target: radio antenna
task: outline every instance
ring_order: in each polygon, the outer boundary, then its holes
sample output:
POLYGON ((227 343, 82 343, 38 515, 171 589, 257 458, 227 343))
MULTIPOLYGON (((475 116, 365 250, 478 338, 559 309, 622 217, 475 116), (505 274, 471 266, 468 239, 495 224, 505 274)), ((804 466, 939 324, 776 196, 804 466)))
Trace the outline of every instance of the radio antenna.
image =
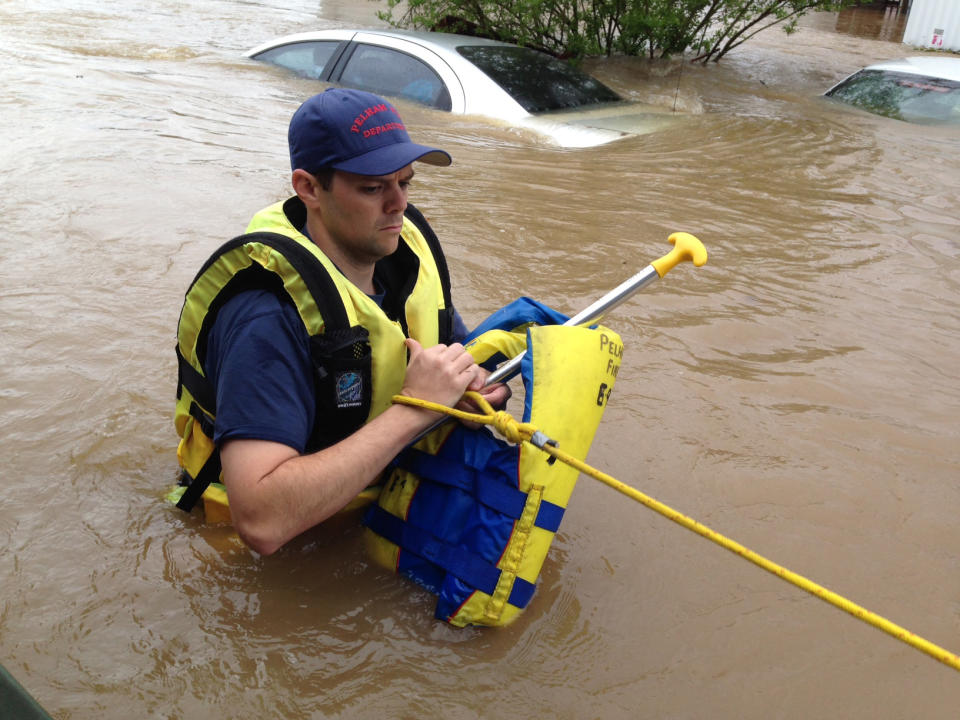
POLYGON ((680 67, 680 71, 678 75, 678 79, 677 86, 675 91, 675 95, 673 107, 673 112, 676 112, 677 101, 678 97, 679 89, 682 77, 682 69, 684 65, 684 60, 681 56, 680 67))

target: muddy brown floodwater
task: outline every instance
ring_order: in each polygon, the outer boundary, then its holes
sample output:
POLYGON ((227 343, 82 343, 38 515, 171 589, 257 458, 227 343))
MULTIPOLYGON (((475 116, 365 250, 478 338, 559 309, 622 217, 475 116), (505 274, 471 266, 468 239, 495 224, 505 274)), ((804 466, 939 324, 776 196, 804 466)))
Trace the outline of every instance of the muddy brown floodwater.
MULTIPOLYGON (((355 529, 304 539, 268 559, 249 552, 229 530, 205 526, 162 502, 174 475, 174 327, 186 285, 212 248, 242 230, 253 211, 288 194, 285 133, 291 111, 318 86, 240 57, 244 49, 269 37, 310 28, 377 24, 377 3, 213 0, 105 3, 88 0, 0 3, 0 170, 4 224, 0 292, 3 499, 0 505, 0 660, 56 718, 730 718, 953 718, 960 703, 960 676, 953 670, 585 477, 580 480, 531 607, 507 629, 458 631, 433 620, 430 595, 368 564, 355 529)), ((711 254, 706 268, 680 267, 608 318, 627 346, 616 388, 589 462, 672 507, 948 650, 960 651, 960 373, 960 136, 956 130, 908 125, 834 105, 819 95, 864 63, 917 52, 832 14, 809 19, 795 36, 769 31, 712 67, 629 58, 591 61, 588 68, 627 97, 676 107, 684 121, 661 132, 589 150, 561 150, 507 126, 401 106, 416 139, 449 149, 456 164, 419 171, 413 196, 445 241, 460 310, 470 324, 522 293, 572 313, 667 250, 667 235, 680 229, 700 236, 711 254)))

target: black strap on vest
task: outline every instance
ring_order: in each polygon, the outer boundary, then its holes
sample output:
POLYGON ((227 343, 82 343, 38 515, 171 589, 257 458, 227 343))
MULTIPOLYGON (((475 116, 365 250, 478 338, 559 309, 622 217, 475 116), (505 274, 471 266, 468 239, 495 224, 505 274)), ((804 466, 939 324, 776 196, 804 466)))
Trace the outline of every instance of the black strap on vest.
MULTIPOLYGON (((194 507, 211 482, 218 481, 221 469, 219 453, 213 452, 211 456, 204 464, 196 478, 192 478, 185 470, 181 473, 180 485, 187 487, 175 506, 187 512, 194 507)), ((213 437, 214 427, 212 419, 208 417, 197 403, 192 402, 189 411, 194 420, 199 423, 203 432, 209 437, 213 437)))
POLYGON ((439 343, 448 344, 453 340, 454 310, 451 294, 451 285, 448 267, 438 238, 422 213, 413 204, 408 204, 405 215, 418 229, 426 240, 431 251, 440 276, 444 302, 444 309, 439 312, 439 343))

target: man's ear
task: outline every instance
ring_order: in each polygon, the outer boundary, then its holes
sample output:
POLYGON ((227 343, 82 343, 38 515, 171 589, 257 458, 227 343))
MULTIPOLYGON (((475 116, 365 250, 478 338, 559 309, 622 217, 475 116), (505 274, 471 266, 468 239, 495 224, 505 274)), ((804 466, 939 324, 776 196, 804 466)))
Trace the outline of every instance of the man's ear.
POLYGON ((317 202, 318 193, 322 191, 317 180, 312 175, 301 169, 295 169, 292 174, 292 184, 294 191, 307 208, 311 208, 316 206, 317 202))

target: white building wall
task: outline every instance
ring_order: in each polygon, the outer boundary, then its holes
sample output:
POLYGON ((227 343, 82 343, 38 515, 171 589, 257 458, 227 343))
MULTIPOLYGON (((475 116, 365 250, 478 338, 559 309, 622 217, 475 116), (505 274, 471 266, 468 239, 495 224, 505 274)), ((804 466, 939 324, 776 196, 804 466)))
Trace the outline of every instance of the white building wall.
POLYGON ((960 0, 912 0, 903 39, 903 43, 920 48, 960 51, 960 0))

